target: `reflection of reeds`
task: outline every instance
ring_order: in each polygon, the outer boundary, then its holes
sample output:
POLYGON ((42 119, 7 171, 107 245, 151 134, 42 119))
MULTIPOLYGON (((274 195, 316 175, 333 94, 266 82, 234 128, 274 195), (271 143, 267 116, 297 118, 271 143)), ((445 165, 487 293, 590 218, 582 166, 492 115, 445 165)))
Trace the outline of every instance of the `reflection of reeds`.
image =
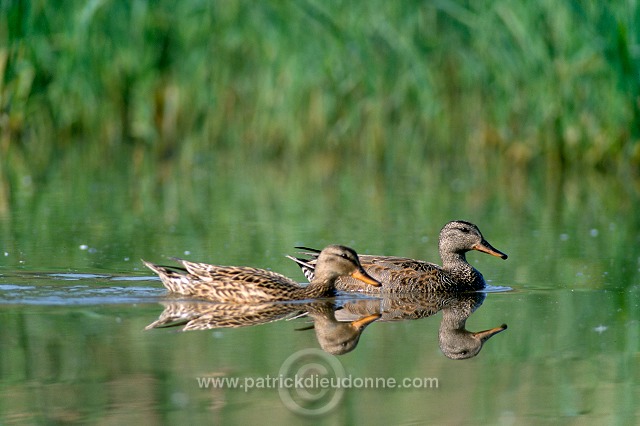
POLYGON ((419 168, 427 160, 447 161, 452 155, 464 163, 485 166, 499 157, 522 166, 543 157, 557 164, 579 162, 606 167, 639 160, 640 101, 637 6, 620 3, 592 6, 569 2, 499 3, 415 2, 374 1, 363 4, 317 2, 257 3, 237 1, 209 4, 189 1, 140 7, 129 3, 65 2, 55 7, 15 4, 4 7, 0 54, 0 155, 41 171, 56 153, 72 144, 86 144, 88 153, 102 156, 124 141, 153 149, 155 158, 197 161, 202 152, 224 149, 228 156, 298 160, 318 151, 329 157, 357 158, 377 167, 419 168))

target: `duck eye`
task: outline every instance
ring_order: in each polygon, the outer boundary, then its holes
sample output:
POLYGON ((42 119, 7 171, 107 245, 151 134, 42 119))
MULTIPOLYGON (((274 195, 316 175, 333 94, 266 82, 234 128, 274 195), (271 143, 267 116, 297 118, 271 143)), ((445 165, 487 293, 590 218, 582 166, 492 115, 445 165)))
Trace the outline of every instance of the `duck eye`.
POLYGON ((464 227, 462 228, 460 228, 463 233, 468 233, 471 231, 468 228, 464 227))

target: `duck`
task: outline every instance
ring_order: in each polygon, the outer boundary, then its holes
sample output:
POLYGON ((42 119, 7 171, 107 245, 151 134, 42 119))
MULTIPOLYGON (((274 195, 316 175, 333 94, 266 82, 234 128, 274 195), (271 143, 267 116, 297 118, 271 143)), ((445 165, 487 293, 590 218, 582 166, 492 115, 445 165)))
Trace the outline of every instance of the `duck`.
MULTIPOLYGON (((475 250, 504 259, 508 258, 507 254, 493 247, 483 236, 477 225, 463 220, 453 220, 444 225, 439 234, 439 252, 442 262, 442 266, 426 261, 403 257, 371 255, 359 255, 360 262, 366 272, 380 282, 383 286, 375 287, 364 286, 349 277, 340 277, 335 284, 337 290, 351 292, 355 291, 369 293, 401 293, 424 292, 478 291, 486 287, 486 283, 481 273, 466 261, 466 253, 475 250)), ((288 256, 300 266, 307 279, 312 281, 319 251, 306 247, 295 247, 306 251, 301 254, 307 255, 310 259, 288 256)))
POLYGON ((329 245, 317 254, 314 263, 314 276, 309 285, 304 287, 288 277, 268 270, 245 266, 223 266, 200 263, 174 258, 182 267, 165 267, 143 260, 143 264, 157 274, 169 293, 200 299, 228 303, 256 303, 299 300, 332 297, 336 295, 335 282, 340 277, 349 277, 372 286, 381 286, 380 282, 366 273, 359 261, 357 253, 351 248, 340 245, 329 245))

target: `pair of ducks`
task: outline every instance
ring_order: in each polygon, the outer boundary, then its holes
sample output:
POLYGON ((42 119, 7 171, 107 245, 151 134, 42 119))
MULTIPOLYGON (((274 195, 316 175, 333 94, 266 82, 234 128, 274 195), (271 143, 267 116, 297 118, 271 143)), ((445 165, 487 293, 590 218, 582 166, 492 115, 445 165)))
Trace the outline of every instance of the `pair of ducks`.
POLYGON ((313 249, 301 248, 308 251, 309 260, 287 256, 298 264, 311 283, 304 288, 293 280, 275 272, 251 267, 220 266, 175 259, 182 264, 182 268, 172 268, 156 265, 143 260, 144 264, 158 275, 169 292, 191 297, 226 303, 254 303, 301 300, 335 296, 336 290, 393 293, 462 291, 474 291, 486 287, 482 274, 466 261, 465 252, 476 250, 504 259, 508 256, 491 246, 484 238, 476 225, 465 221, 451 221, 443 227, 439 236, 439 251, 443 266, 419 260, 392 256, 358 255, 350 248, 339 245, 329 245, 321 251, 313 249))

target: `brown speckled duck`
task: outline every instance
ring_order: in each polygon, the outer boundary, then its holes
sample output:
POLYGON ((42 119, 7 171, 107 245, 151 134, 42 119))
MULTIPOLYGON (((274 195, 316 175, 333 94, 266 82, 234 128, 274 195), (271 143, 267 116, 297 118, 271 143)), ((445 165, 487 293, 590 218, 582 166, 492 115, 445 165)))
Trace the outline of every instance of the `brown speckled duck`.
POLYGON ((380 286, 379 282, 367 274, 363 269, 354 250, 341 245, 329 245, 316 256, 314 277, 308 286, 303 287, 293 280, 275 272, 251 267, 229 266, 221 266, 192 262, 180 259, 175 259, 182 264, 183 268, 170 268, 153 264, 143 260, 144 264, 158 275, 166 288, 172 293, 196 298, 228 303, 255 303, 309 299, 335 296, 335 281, 341 276, 355 279, 372 286, 380 286))
MULTIPOLYGON (((378 288, 364 286, 349 277, 340 277, 336 283, 337 290, 350 291, 394 293, 462 291, 475 291, 484 288, 486 284, 482 274, 466 261, 466 252, 476 250, 507 260, 507 255, 496 249, 485 240, 477 226, 465 221, 458 220, 447 223, 442 229, 439 236, 439 251, 443 266, 424 261, 408 258, 389 256, 363 255, 359 256, 361 264, 367 273, 383 284, 378 288)), ((299 264, 308 280, 313 280, 315 263, 318 256, 319 250, 297 247, 304 250, 313 259, 309 260, 287 256, 299 264)))

